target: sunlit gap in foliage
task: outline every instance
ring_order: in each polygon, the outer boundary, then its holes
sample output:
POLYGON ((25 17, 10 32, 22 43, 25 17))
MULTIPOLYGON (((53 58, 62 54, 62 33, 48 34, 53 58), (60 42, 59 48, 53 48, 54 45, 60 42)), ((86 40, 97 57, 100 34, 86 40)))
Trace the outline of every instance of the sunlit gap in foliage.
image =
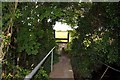
POLYGON ((71 26, 67 25, 67 23, 57 22, 56 23, 53 27, 54 30, 60 31, 64 31, 76 29, 78 26, 76 26, 72 28, 71 26))
MULTIPOLYGON (((56 39, 60 39, 62 40, 56 40, 56 42, 70 42, 71 40, 71 33, 69 33, 78 27, 76 26, 72 27, 66 23, 61 22, 57 22, 57 20, 54 26, 53 24, 53 28, 55 31, 55 37, 56 39), (65 38, 67 40, 64 40, 65 38), (64 39, 62 39, 63 37, 64 39)), ((49 19, 48 21, 50 21, 49 19)))

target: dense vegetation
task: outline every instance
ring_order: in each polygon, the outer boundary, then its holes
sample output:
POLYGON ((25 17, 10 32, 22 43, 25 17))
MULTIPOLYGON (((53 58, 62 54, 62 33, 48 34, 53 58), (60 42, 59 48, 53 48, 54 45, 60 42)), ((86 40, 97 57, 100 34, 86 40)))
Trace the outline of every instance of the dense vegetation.
MULTIPOLYGON (((79 27, 74 31, 76 31, 74 34, 74 38, 71 44, 71 51, 73 68, 75 68, 76 73, 76 77, 83 78, 83 79, 87 78, 89 79, 96 80, 100 79, 100 78, 104 71, 107 66, 106 66, 103 64, 108 64, 106 65, 117 67, 117 69, 120 69, 120 55, 118 51, 120 47, 119 44, 118 36, 120 35, 120 17, 117 15, 120 14, 119 3, 92 3, 91 7, 86 9, 86 12, 81 16, 83 17, 79 17, 78 21, 78 25, 79 27), (96 75, 95 77, 92 75, 96 75), (76 62, 76 63, 73 62, 77 61, 76 62), (102 67, 104 66, 104 68, 102 67), (80 75, 82 76, 79 76, 80 75), (95 78, 96 77, 98 78, 95 78)), ((120 78, 116 78, 115 76, 110 76, 113 77, 115 78, 113 79, 119 80, 120 78)), ((106 78, 102 79, 104 80, 104 79, 106 80, 106 78)), ((110 78, 107 80, 111 80, 110 78)), ((110 77, 109 74, 108 77, 110 77)), ((106 74, 105 76, 107 77, 106 74)), ((110 74, 112 74, 111 72, 110 74)))
MULTIPOLYGON (((1 59, 3 59, 3 78, 5 78, 5 80, 12 78, 24 78, 26 74, 28 74, 32 68, 34 68, 52 47, 56 45, 54 37, 54 32, 52 28, 56 21, 66 22, 68 24, 72 26, 77 26, 79 27, 73 31, 72 36, 72 41, 69 46, 69 53, 71 60, 71 61, 76 79, 81 78, 84 80, 87 79, 92 80, 90 79, 95 80, 100 79, 100 78, 106 67, 104 64, 106 64, 113 67, 117 67, 118 70, 120 66, 120 61, 119 63, 120 58, 120 54, 118 53, 119 47, 119 40, 118 38, 120 34, 120 16, 119 18, 120 11, 119 7, 120 9, 119 3, 59 3, 49 3, 45 2, 37 3, 25 3, 16 2, 12 3, 3 3, 2 6, 3 30, 2 35, 0 35, 3 39, 0 49, 2 48, 3 51, 0 51, 0 53, 4 54, 1 59), (98 74, 96 78, 94 77, 96 73, 98 74), (101 70, 102 72, 99 71, 101 70)), ((43 78, 48 80, 48 75, 45 74, 49 73, 49 68, 48 70, 49 64, 45 69, 47 69, 47 72, 43 69, 40 69, 38 73, 34 78, 38 77, 43 79, 43 78)), ((46 63, 50 61, 48 59, 46 63)), ((120 80, 118 79, 116 78, 116 80, 120 80)))
MULTIPOLYGON (((46 2, 42 8, 38 8, 40 7, 44 4, 42 3, 37 4, 35 3, 3 3, 3 35, 3 41, 5 45, 4 48, 6 52, 3 63, 3 78, 7 79, 12 78, 24 78, 26 74, 27 75, 30 70, 34 68, 48 52, 53 47, 56 45, 54 37, 54 31, 52 28, 53 23, 54 25, 54 21, 48 22, 47 21, 49 18, 46 11, 47 11, 50 9, 48 8, 46 2), (17 8, 16 9, 14 8, 15 4, 17 8), (45 11, 46 13, 46 14, 44 13, 45 11)), ((50 69, 49 58, 46 62, 48 67, 46 68, 49 73, 50 69)), ((46 73, 42 70, 40 70, 40 71, 38 75, 42 75, 40 73, 46 73)), ((46 74, 42 74, 44 75, 46 74)))

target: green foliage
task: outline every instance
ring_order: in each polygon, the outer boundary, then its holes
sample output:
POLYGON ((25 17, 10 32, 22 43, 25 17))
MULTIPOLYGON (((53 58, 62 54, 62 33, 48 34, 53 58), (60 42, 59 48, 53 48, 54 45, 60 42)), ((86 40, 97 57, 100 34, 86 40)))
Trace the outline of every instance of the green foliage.
POLYGON ((17 65, 17 70, 15 75, 14 78, 18 78, 23 79, 26 75, 30 73, 30 70, 22 68, 18 66, 17 65))
POLYGON ((73 57, 72 55, 71 60, 71 61, 74 72, 75 75, 80 75, 76 77, 78 78, 82 78, 81 77, 87 78, 91 78, 92 77, 91 73, 92 71, 92 67, 94 67, 90 65, 93 63, 88 61, 92 61, 90 59, 86 59, 86 57, 80 57, 76 56, 75 58, 75 56, 73 57), (79 72, 79 74, 75 73, 78 72, 79 72))
POLYGON ((119 58, 120 56, 118 52, 119 47, 118 42, 119 27, 120 25, 118 22, 119 22, 119 18, 117 14, 120 12, 118 8, 118 3, 92 3, 92 5, 88 10, 88 11, 83 14, 84 16, 85 17, 80 17, 78 22, 78 26, 80 26, 76 29, 76 33, 74 33, 75 38, 72 40, 71 47, 71 59, 73 60, 72 64, 73 64, 73 68, 77 69, 82 76, 82 77, 86 78, 87 77, 91 78, 92 77, 91 75, 93 71, 95 71, 100 68, 102 64, 100 63, 102 62, 110 65, 114 64, 115 65, 120 66, 119 62, 120 58, 119 58), (78 56, 81 57, 76 60, 74 60, 74 59, 78 57, 78 56), (74 61, 78 61, 76 65, 74 62, 74 61))
MULTIPOLYGON (((33 59, 37 58, 36 57, 39 59, 39 55, 41 57, 47 53, 53 46, 55 46, 54 32, 52 29, 52 25, 54 25, 56 20, 57 21, 65 22, 68 24, 72 26, 79 26, 75 31, 74 33, 72 42, 70 47, 69 50, 71 50, 71 57, 73 61, 72 63, 74 68, 78 70, 82 77, 87 78, 85 77, 90 78, 92 77, 91 73, 99 68, 97 67, 103 65, 98 61, 101 61, 108 64, 115 64, 119 66, 120 54, 118 54, 118 50, 120 46, 118 41, 118 37, 120 34, 120 26, 119 22, 120 18, 118 15, 120 12, 119 7, 119 3, 67 3, 47 3, 43 2, 39 3, 21 3, 19 2, 16 11, 15 8, 15 3, 3 3, 2 7, 3 9, 3 36, 5 44, 9 44, 9 51, 6 55, 9 61, 18 64, 17 59, 20 58, 22 63, 27 64, 28 63, 24 61, 26 61, 28 57, 32 56, 32 61, 31 60, 31 59, 27 62, 31 62, 35 63, 36 65, 37 61, 33 59), (76 57, 80 57, 76 60, 75 59, 76 57), (13 60, 9 60, 11 59, 11 54, 13 60), (77 64, 74 63, 77 61, 77 64), (20 56, 18 55, 22 55, 22 57, 20 56), (50 21, 47 20, 49 19, 50 21), (17 54, 12 54, 15 53, 17 54), (99 64, 101 65, 96 65, 99 64)), ((39 70, 37 77, 39 75, 45 79, 48 79, 45 71, 43 70, 39 70)), ((19 77, 26 74, 28 72, 25 70, 19 69, 18 71, 22 73, 22 74, 15 76, 19 77)), ((10 67, 10 73, 13 69, 13 67, 10 67)), ((26 65, 21 66, 26 67, 26 65)))
POLYGON ((35 56, 38 52, 38 49, 44 52, 46 52, 46 49, 50 50, 54 45, 55 47, 54 31, 52 30, 52 26, 55 22, 54 19, 58 17, 63 15, 61 8, 53 8, 56 6, 51 4, 53 3, 47 4, 49 3, 36 3, 38 4, 31 3, 27 3, 27 5, 25 5, 26 3, 25 4, 21 3, 19 3, 25 6, 23 7, 19 7, 17 8, 21 8, 17 11, 18 13, 21 17, 18 18, 20 24, 19 31, 17 33, 18 50, 20 52, 26 52, 30 55, 31 54, 35 54, 35 56), (50 19, 50 22, 47 22, 48 19, 50 19), (32 4, 32 8, 31 6, 32 4), (24 35, 25 34, 27 35, 24 35))
MULTIPOLYGON (((30 30, 30 28, 26 28, 24 27, 24 28, 21 27, 20 29, 20 32, 17 34, 18 50, 20 52, 24 51, 28 53, 28 55, 33 54, 36 55, 38 53, 38 49, 39 49, 40 43, 38 43, 38 40, 36 36, 38 36, 38 35, 36 35, 37 34, 37 32, 35 32, 34 30, 30 30), (26 35, 25 34, 26 34, 26 35)), ((39 35, 40 35, 40 34, 39 35)))
MULTIPOLYGON (((16 10, 14 9, 15 3, 3 3, 2 7, 3 9, 3 36, 7 45, 8 48, 7 48, 9 52, 6 55, 5 59, 9 62, 11 62, 14 64, 10 64, 10 68, 7 68, 5 65, 5 70, 3 71, 9 70, 5 73, 8 78, 6 79, 10 79, 13 77, 19 78, 23 78, 28 74, 26 69, 30 70, 33 66, 30 66, 33 64, 34 66, 37 65, 43 57, 47 54, 50 49, 56 45, 54 37, 54 30, 52 29, 52 25, 54 25, 56 20, 58 20, 58 17, 64 16, 63 15, 62 9, 57 7, 57 3, 21 3, 19 2, 16 10), (11 65, 17 66, 15 65, 17 65, 24 68, 25 69, 19 68, 18 70, 14 67, 11 65), (15 72, 13 69, 14 68, 17 70, 15 72), (16 74, 14 75, 10 75, 13 74, 16 72, 16 74), (49 23, 48 20, 48 19, 50 19, 49 23), (12 18, 12 22, 11 20, 12 18), (10 37, 9 35, 10 33, 10 37)), ((41 71, 39 72, 41 72, 44 74, 45 74, 51 71, 49 70, 45 71, 47 72, 41 71)), ((50 65, 47 65, 45 69, 51 68, 50 67, 50 65)), ((49 64, 50 62, 50 58, 48 62, 49 64)), ((8 64, 10 63, 6 63, 8 64)))
MULTIPOLYGON (((24 68, 17 65, 18 66, 12 65, 12 63, 6 61, 3 65, 3 66, 7 66, 7 75, 6 73, 4 77, 3 75, 3 79, 5 80, 18 79, 23 79, 29 72, 30 74, 30 70, 26 69, 24 69, 24 68), (16 71, 13 73, 11 72, 16 71)), ((4 67, 4 69, 5 69, 5 68, 4 67)), ((3 74, 4 74, 4 73, 3 72, 3 74)))
POLYGON ((37 73, 33 78, 33 80, 37 79, 42 80, 50 80, 49 77, 46 72, 43 68, 40 68, 37 73))

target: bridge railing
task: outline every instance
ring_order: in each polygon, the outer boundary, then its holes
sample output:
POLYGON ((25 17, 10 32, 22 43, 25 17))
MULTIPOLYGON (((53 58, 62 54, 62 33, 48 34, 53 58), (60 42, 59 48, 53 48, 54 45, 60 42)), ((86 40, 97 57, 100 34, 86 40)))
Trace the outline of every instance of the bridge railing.
POLYGON ((55 48, 54 46, 42 60, 31 72, 30 74, 29 72, 29 74, 25 76, 24 80, 28 80, 32 79, 33 75, 38 71, 41 66, 51 53, 51 72, 53 69, 53 51, 55 48))

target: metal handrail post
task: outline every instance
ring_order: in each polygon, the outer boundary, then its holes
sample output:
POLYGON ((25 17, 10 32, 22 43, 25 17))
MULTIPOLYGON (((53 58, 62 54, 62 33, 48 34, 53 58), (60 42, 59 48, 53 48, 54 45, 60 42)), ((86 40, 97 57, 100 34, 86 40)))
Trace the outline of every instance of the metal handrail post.
MULTIPOLYGON (((48 57, 51 53, 53 53, 53 51, 55 48, 54 46, 51 50, 50 52, 49 50, 49 52, 43 59, 32 71, 32 72, 25 76, 24 80, 30 80, 37 71, 41 66, 43 63, 48 57)), ((53 54, 52 54, 51 58, 52 57, 51 61, 52 59, 52 62, 51 62, 53 66, 53 56, 52 58, 53 54)))
POLYGON ((53 52, 52 50, 51 57, 51 73, 53 69, 53 52))

